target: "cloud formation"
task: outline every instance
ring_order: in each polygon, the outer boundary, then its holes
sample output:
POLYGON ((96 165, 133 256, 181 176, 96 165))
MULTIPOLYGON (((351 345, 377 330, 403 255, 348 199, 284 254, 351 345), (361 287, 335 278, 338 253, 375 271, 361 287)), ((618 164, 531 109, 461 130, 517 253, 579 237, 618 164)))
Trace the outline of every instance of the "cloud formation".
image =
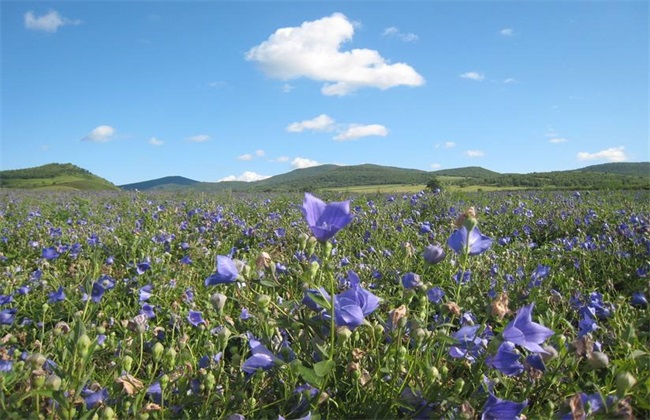
POLYGON ((91 142, 100 143, 108 142, 112 140, 116 130, 112 127, 107 125, 101 125, 95 128, 84 137, 83 136, 82 141, 87 141, 91 142))
POLYGON ((514 30, 511 28, 504 28, 503 30, 502 28, 499 32, 500 35, 509 37, 514 35, 514 30))
POLYGON ((334 130, 335 122, 332 118, 325 114, 322 114, 310 120, 306 120, 299 122, 295 122, 289 125, 286 129, 290 132, 301 132, 306 130, 321 131, 329 131, 334 130))
POLYGON ((379 136, 384 137, 389 133, 385 126, 377 124, 362 125, 358 124, 352 124, 348 126, 349 127, 334 137, 334 139, 339 141, 354 140, 362 137, 371 136, 379 136))
POLYGON ((477 81, 481 81, 485 78, 483 74, 476 72, 472 71, 470 72, 466 72, 460 75, 461 78, 466 79, 477 81))
POLYGON ((248 154, 244 154, 237 157, 238 160, 249 161, 253 159, 253 156, 254 155, 246 153, 248 154))
POLYGON ((307 21, 298 27, 287 27, 278 29, 265 41, 246 52, 246 60, 257 62, 264 73, 271 77, 286 81, 303 77, 325 83, 321 90, 324 95, 344 96, 361 88, 369 87, 383 90, 402 85, 417 86, 424 84, 424 78, 406 63, 391 63, 382 57, 377 51, 369 49, 354 49, 346 51, 341 50, 342 44, 352 40, 354 33, 354 26, 342 13, 336 13, 315 21, 307 21))
POLYGON ((151 137, 148 143, 154 146, 162 146, 164 143, 165 142, 161 140, 154 137, 151 137))
POLYGON ((418 40, 420 38, 416 34, 412 33, 404 33, 400 31, 397 27, 392 26, 385 29, 382 34, 383 36, 394 37, 404 42, 413 42, 418 40))
POLYGON ((29 11, 24 14, 24 25, 26 29, 54 33, 58 30, 59 27, 67 25, 78 25, 82 23, 81 20, 73 20, 63 17, 56 11, 53 10, 42 16, 35 16, 33 12, 29 11))
POLYGON ((563 143, 568 141, 568 139, 561 137, 553 137, 549 139, 550 144, 551 143, 557 144, 559 143, 563 143))
POLYGON ((252 182, 270 178, 270 176, 263 175, 250 171, 244 171, 240 176, 231 175, 224 178, 218 180, 217 182, 230 181, 235 181, 252 182))
POLYGON ((465 152, 465 156, 472 158, 477 157, 482 157, 486 154, 482 151, 478 150, 468 150, 466 151, 465 152))
POLYGON ((297 157, 292 160, 291 165, 294 169, 306 168, 320 165, 320 163, 314 160, 309 159, 307 158, 297 157))
POLYGON ((455 142, 448 141, 441 144, 436 144, 435 148, 440 148, 449 149, 455 147, 455 142))
POLYGON ((189 137, 186 138, 187 141, 196 142, 204 142, 210 140, 211 137, 208 135, 204 134, 200 134, 198 135, 197 135, 189 137))
POLYGON ((579 161, 592 160, 604 160, 610 162, 622 162, 628 160, 628 158, 624 150, 624 146, 612 148, 607 149, 597 152, 593 153, 585 152, 580 152, 577 154, 577 158, 579 161))

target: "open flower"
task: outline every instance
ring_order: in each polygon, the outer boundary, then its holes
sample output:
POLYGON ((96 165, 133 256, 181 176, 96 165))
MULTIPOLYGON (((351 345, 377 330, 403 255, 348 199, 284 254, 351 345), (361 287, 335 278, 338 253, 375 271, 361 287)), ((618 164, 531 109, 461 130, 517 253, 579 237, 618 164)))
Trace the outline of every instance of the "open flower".
POLYGON ((326 241, 331 238, 341 229, 351 222, 353 217, 350 213, 350 201, 334 202, 327 204, 318 198, 306 192, 301 210, 312 233, 316 239, 322 242, 326 241))
POLYGON ((488 250, 492 246, 493 239, 482 234, 477 226, 475 226, 468 232, 467 227, 463 225, 461 228, 455 230, 449 237, 447 243, 456 253, 461 254, 478 255, 488 250))
POLYGON ((238 270, 233 259, 227 256, 219 255, 217 257, 217 271, 213 274, 206 278, 205 282, 205 286, 226 283, 234 283, 239 274, 238 270))
POLYGON ((520 374, 524 369, 523 364, 519 361, 520 355, 516 350, 513 343, 506 341, 499 346, 496 354, 486 358, 486 364, 498 370, 504 374, 510 376, 514 376, 520 374))
POLYGON ((503 331, 502 335, 505 340, 523 347, 530 351, 540 353, 547 353, 540 345, 548 338, 554 334, 553 330, 532 321, 531 315, 534 303, 523 307, 518 311, 515 319, 508 324, 503 331))
POLYGON ((430 264, 436 264, 444 260, 445 256, 445 252, 441 246, 435 245, 429 245, 424 248, 423 255, 425 261, 430 264))
POLYGON ((514 402, 500 399, 490 393, 488 399, 485 404, 482 411, 481 420, 496 420, 517 419, 521 418, 519 416, 523 410, 528 404, 527 400, 521 403, 514 402))

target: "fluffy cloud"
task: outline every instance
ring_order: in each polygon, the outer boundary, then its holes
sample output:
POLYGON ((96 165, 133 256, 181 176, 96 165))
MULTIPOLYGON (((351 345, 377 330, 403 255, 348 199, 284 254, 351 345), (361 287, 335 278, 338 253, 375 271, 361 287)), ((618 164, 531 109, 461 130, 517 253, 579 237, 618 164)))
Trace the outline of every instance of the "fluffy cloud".
POLYGON ((73 20, 62 17, 57 11, 51 11, 44 15, 36 17, 33 12, 30 11, 24 14, 24 24, 26 29, 53 33, 57 31, 59 27, 67 25, 77 25, 81 24, 81 20, 73 20))
POLYGON ((485 78, 483 74, 477 72, 471 71, 473 72, 467 72, 460 75, 461 78, 477 81, 481 81, 485 78))
POLYGON ((433 169, 438 169, 442 167, 442 165, 438 163, 433 163, 429 166, 433 169))
POLYGON ((622 162, 628 159, 623 146, 619 147, 611 148, 594 153, 582 152, 577 153, 577 158, 579 161, 592 160, 605 160, 611 162, 622 162))
POLYGON ((483 151, 477 150, 468 150, 465 152, 465 156, 472 158, 477 157, 482 157, 485 155, 483 151))
POLYGON ((291 163, 291 166, 295 169, 306 168, 320 165, 320 163, 314 160, 308 159, 309 158, 295 157, 291 163))
POLYGON ((270 178, 270 176, 261 175, 251 171, 244 171, 241 175, 237 176, 233 175, 228 176, 217 181, 217 182, 228 181, 237 181, 252 182, 270 178))
POLYGON ((261 149, 257 149, 255 152, 255 154, 256 156, 261 157, 265 155, 265 151, 261 149))
POLYGON ((290 132, 301 132, 305 130, 322 131, 330 131, 334 129, 335 122, 332 118, 325 114, 322 114, 312 119, 293 123, 287 126, 286 130, 290 132))
POLYGON ((196 142, 204 142, 210 140, 211 137, 208 135, 204 134, 200 134, 198 135, 197 135, 189 137, 186 138, 187 141, 196 142))
POLYGON ((387 28, 383 32, 383 36, 394 37, 402 41, 407 42, 413 42, 418 40, 420 38, 416 34, 410 33, 403 33, 396 27, 392 26, 387 28))
POLYGON ((514 34, 514 30, 511 28, 504 28, 499 31, 499 34, 503 36, 513 36, 514 34))
POLYGON ((354 140, 362 137, 371 136, 380 136, 384 137, 389 133, 385 126, 377 124, 364 125, 356 124, 351 124, 343 131, 334 137, 335 140, 343 141, 350 140, 354 140))
POLYGON ((455 147, 455 142, 448 141, 441 144, 436 144, 435 148, 440 148, 449 149, 455 147))
POLYGON ((273 159, 270 160, 270 162, 275 162, 279 163, 288 162, 290 158, 286 156, 280 156, 280 157, 273 159))
POLYGON ((306 21, 299 27, 288 27, 278 29, 265 41, 249 50, 246 55, 246 60, 255 61, 268 76, 286 81, 303 77, 326 83, 320 91, 325 95, 344 96, 362 87, 375 87, 383 90, 400 85, 417 86, 424 84, 424 78, 410 66, 404 63, 391 64, 376 51, 368 49, 354 49, 347 51, 341 51, 342 44, 352 40, 354 33, 354 25, 342 14, 336 13, 315 21, 306 21))
POLYGON ((154 137, 153 137, 149 140, 149 144, 156 146, 162 146, 164 143, 165 142, 161 140, 154 137))
POLYGON ((95 128, 82 139, 82 141, 86 141, 100 143, 107 142, 111 141, 115 133, 115 129, 113 127, 106 125, 101 125, 95 128))
POLYGON ((555 143, 554 144, 566 142, 569 141, 565 138, 561 137, 553 137, 549 139, 550 144, 551 143, 555 143))
POLYGON ((253 156, 254 155, 246 153, 248 154, 244 154, 237 157, 238 160, 249 161, 253 159, 253 156))

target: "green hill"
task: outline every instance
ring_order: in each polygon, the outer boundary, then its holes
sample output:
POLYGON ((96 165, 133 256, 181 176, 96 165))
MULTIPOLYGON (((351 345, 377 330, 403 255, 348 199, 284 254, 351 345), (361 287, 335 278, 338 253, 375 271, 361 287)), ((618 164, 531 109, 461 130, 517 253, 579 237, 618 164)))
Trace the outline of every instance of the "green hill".
POLYGON ((199 181, 194 180, 179 176, 169 176, 152 180, 135 183, 120 185, 119 187, 124 190, 170 190, 182 188, 200 183, 199 181))
POLYGON ((615 174, 621 175, 650 177, 650 162, 625 162, 623 163, 611 163, 594 165, 578 169, 578 171, 585 172, 591 172, 615 174))
POLYGON ((88 171, 70 163, 63 164, 55 163, 24 169, 0 171, 0 188, 12 188, 38 190, 119 190, 118 187, 106 180, 93 174, 88 171))
POLYGON ((486 178, 500 175, 499 173, 485 169, 481 167, 465 167, 461 168, 456 168, 452 169, 440 170, 432 172, 433 175, 438 176, 465 177, 470 178, 486 178))

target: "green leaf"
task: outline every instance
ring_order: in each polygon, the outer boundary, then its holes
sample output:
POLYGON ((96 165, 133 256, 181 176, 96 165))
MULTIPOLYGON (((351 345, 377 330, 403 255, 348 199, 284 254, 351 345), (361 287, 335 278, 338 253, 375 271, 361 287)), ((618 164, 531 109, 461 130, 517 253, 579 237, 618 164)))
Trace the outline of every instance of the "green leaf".
POLYGON ((315 387, 320 389, 322 385, 322 378, 317 375, 313 369, 301 365, 297 368, 300 375, 306 382, 315 387))
POLYGON ((325 377, 335 366, 336 365, 334 361, 329 359, 316 363, 314 366, 314 370, 316 374, 320 377, 325 377))
POLYGON ((273 288, 277 287, 277 284, 271 281, 265 279, 261 279, 260 282, 260 284, 264 286, 273 288))

